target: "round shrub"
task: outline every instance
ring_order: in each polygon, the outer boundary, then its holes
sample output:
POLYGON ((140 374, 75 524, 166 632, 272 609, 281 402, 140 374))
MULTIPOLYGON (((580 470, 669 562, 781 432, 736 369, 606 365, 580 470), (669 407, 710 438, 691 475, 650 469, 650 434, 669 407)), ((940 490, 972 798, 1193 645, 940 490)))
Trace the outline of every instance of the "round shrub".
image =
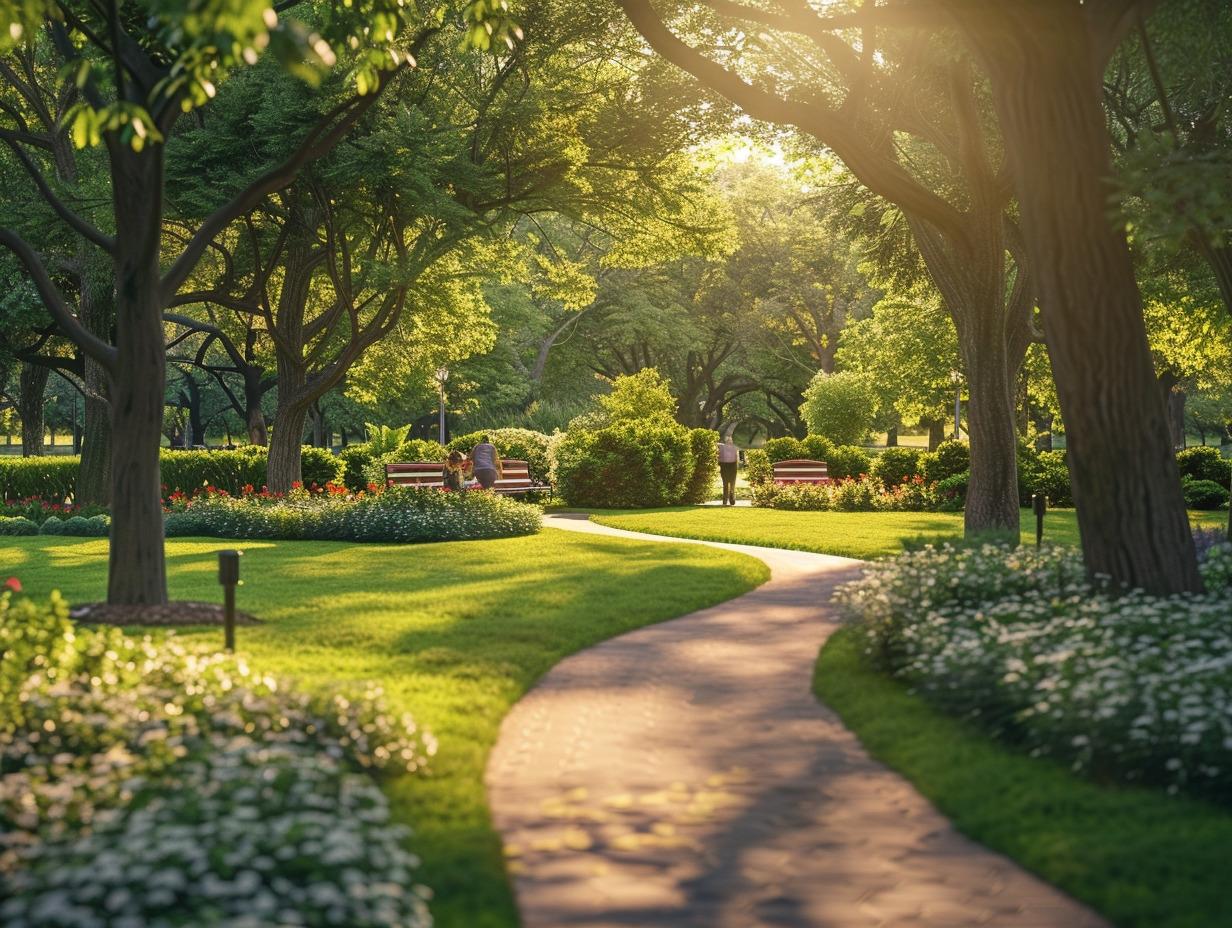
POLYGON ((1232 484, 1232 462, 1224 458, 1219 449, 1212 447, 1195 447, 1180 451, 1177 455, 1178 468, 1182 477, 1187 477, 1199 481, 1211 481, 1225 488, 1232 484))
POLYGON ((701 504, 711 499, 714 491, 714 481, 718 471, 718 440, 722 437, 712 430, 699 428, 689 431, 689 438, 693 461, 692 472, 688 480, 682 501, 691 504, 701 504))
POLYGON ((38 529, 38 534, 80 537, 106 537, 109 533, 110 519, 106 516, 100 515, 89 518, 78 516, 73 516, 64 521, 55 516, 48 518, 38 529))
POLYGON ((887 489, 893 488, 907 480, 918 475, 920 452, 914 449, 902 447, 890 447, 881 453, 872 464, 870 475, 879 479, 887 489))
POLYGON ((571 430, 562 441, 557 451, 556 475, 558 492, 570 505, 609 508, 647 508, 677 504, 683 499, 693 466, 689 435, 683 427, 675 425, 646 425, 638 423, 618 423, 597 431, 571 430))
POLYGON ((934 452, 928 452, 921 456, 920 466, 926 481, 930 483, 941 481, 970 470, 970 453, 967 444, 955 441, 947 441, 939 444, 934 452))
POLYGON ((869 474, 872 467, 872 460, 869 454, 859 447, 848 445, 834 448, 830 454, 827 462, 828 466, 827 471, 831 479, 838 480, 848 478, 858 478, 869 474))
POLYGON ((1032 492, 1042 494, 1048 497, 1049 505, 1054 508, 1068 508, 1073 506, 1071 481, 1064 450, 1039 452, 1036 469, 1030 480, 1032 492))
MULTIPOLYGON (((449 441, 445 447, 445 451, 459 451, 464 454, 469 454, 475 445, 490 440, 488 430, 481 430, 458 436, 449 441)), ((426 460, 433 460, 432 457, 426 460)), ((445 455, 441 455, 442 460, 445 455)))
POLYGON ((0 517, 0 536, 29 536, 39 534, 39 526, 35 522, 20 516, 15 517, 0 517))
POLYGON ((959 511, 964 508, 970 477, 969 470, 937 482, 934 487, 939 509, 943 511, 959 511))
POLYGON ((814 376, 806 390, 800 412, 807 424, 810 433, 827 436, 837 444, 849 445, 864 440, 874 421, 878 405, 876 393, 868 377, 854 372, 843 372, 828 374, 823 371, 814 376))
POLYGON ((1210 480, 1195 480, 1186 478, 1181 481, 1187 508, 1204 510, 1217 509, 1227 506, 1229 501, 1229 489, 1225 486, 1210 480))
POLYGON ((786 460, 803 459, 808 458, 807 446, 799 440, 790 436, 768 439, 762 446, 762 450, 771 464, 786 460))
POLYGON ((810 460, 814 460, 828 463, 830 458, 835 453, 835 444, 823 435, 810 435, 799 442, 802 458, 810 460))
POLYGON ((343 462, 328 449, 305 446, 301 450, 301 473, 304 486, 309 487, 315 484, 322 488, 328 483, 342 484, 343 462))

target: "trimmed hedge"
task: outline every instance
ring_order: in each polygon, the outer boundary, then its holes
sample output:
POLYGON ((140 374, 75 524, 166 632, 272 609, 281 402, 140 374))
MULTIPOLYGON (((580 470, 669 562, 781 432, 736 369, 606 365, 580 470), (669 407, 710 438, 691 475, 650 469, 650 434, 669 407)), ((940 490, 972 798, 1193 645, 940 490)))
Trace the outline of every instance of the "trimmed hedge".
POLYGON ((0 536, 30 536, 39 534, 38 524, 24 517, 18 516, 16 517, 0 517, 0 536))
POLYGON ((702 428, 690 430, 689 435, 693 461, 693 471, 688 481, 682 501, 691 504, 701 504, 711 499, 714 491, 714 481, 718 471, 718 457, 717 450, 719 437, 714 431, 702 428))
POLYGON ((887 489, 895 488, 906 479, 918 476, 920 467, 920 452, 915 449, 903 447, 889 447, 882 452, 872 464, 870 476, 879 479, 887 489))
POLYGON ((11 457, 0 457, 0 495, 6 501, 20 501, 36 497, 51 503, 61 503, 73 497, 80 468, 80 458, 76 456, 11 457))
POLYGON ((73 516, 63 521, 57 516, 50 516, 38 529, 38 534, 79 537, 105 537, 109 535, 110 519, 106 514, 92 517, 73 516))
POLYGON ((689 432, 679 425, 663 426, 623 422, 595 431, 572 429, 560 443, 556 455, 557 491, 571 506, 607 508, 649 508, 679 504, 683 500, 694 468, 689 432))
POLYGON ((1182 480, 1182 486, 1187 507, 1191 509, 1206 510, 1222 508, 1228 505, 1229 499, 1229 488, 1211 480, 1200 479, 1196 480, 1185 476, 1182 480))
MULTIPOLYGON (((204 486, 212 486, 238 496, 246 484, 258 489, 266 484, 266 449, 248 445, 238 450, 188 451, 165 449, 160 450, 161 481, 168 495, 176 490, 189 494, 204 486)), ((6 501, 22 501, 35 498, 54 504, 64 502, 74 496, 80 465, 80 457, 0 458, 0 496, 6 501)), ((327 450, 306 446, 302 450, 303 483, 307 486, 340 482, 343 461, 327 450)))

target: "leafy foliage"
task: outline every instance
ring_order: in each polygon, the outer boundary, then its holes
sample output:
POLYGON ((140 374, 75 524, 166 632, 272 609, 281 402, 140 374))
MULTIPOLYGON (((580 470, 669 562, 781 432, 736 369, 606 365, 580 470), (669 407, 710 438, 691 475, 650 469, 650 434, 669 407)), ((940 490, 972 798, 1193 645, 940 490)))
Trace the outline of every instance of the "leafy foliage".
POLYGON ((868 377, 851 372, 828 374, 823 371, 815 376, 805 391, 801 413, 808 426, 810 433, 822 435, 839 445, 853 445, 865 439, 875 419, 878 409, 879 400, 868 377))
POLYGON ((606 508, 649 508, 680 503, 684 497, 695 469, 689 432, 677 424, 647 424, 626 421, 597 430, 571 429, 556 450, 555 479, 556 490, 570 505, 606 508))
POLYGON ((689 431, 689 436, 693 465, 692 472, 681 501, 690 504, 701 504, 711 499, 714 491, 713 484, 718 471, 718 450, 716 433, 708 429, 694 429, 689 431))
POLYGON ((912 448, 892 447, 886 449, 876 458, 870 470, 870 475, 880 480, 888 490, 908 479, 919 475, 920 452, 912 448))

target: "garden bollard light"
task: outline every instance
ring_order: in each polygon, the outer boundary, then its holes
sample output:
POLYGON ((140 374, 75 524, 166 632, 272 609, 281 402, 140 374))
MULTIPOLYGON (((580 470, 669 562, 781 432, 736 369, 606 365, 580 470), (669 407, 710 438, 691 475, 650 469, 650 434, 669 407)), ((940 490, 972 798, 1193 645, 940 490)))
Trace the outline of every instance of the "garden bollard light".
POLYGON ((1036 529, 1037 547, 1041 546, 1042 540, 1044 515, 1047 508, 1047 496, 1040 494, 1032 494, 1032 509, 1036 519, 1036 529))
POLYGON ((224 587, 224 647, 229 652, 234 650, 235 602, 235 588, 240 582, 239 559, 244 552, 235 550, 218 551, 219 565, 219 581, 224 587))

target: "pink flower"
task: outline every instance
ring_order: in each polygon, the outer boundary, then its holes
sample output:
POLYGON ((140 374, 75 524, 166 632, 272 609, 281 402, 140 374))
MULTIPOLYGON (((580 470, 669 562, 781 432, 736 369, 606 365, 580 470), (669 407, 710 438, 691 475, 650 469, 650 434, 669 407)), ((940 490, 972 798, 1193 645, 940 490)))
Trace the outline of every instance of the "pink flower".
POLYGON ((22 592, 22 587, 20 581, 15 577, 10 577, 5 581, 5 585, 15 592, 22 592))

